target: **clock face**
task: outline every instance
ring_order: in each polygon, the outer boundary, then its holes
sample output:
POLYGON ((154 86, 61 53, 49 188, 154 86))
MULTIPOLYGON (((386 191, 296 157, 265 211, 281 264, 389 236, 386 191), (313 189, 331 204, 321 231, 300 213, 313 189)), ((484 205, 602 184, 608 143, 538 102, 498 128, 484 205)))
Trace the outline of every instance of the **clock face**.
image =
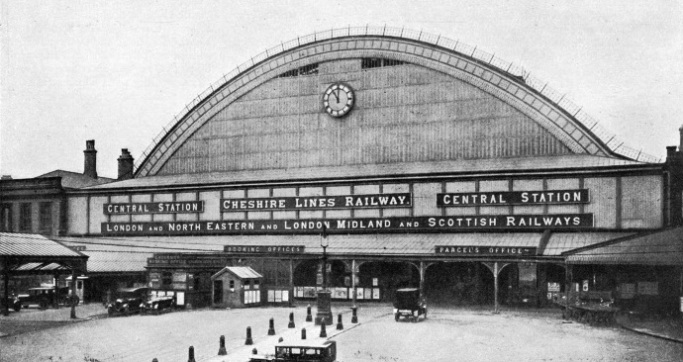
POLYGON ((352 108, 354 104, 355 98, 353 90, 348 85, 341 83, 334 83, 328 87, 323 96, 323 105, 325 110, 330 116, 339 118, 345 116, 352 108))

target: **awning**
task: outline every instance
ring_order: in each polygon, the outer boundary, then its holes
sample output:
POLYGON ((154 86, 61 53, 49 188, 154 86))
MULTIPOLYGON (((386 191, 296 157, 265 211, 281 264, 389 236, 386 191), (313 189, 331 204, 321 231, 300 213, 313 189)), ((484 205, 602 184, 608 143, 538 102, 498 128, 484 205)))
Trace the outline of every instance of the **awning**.
POLYGON ((583 232, 579 233, 552 233, 547 244, 543 249, 542 255, 549 256, 561 256, 564 252, 593 245, 611 240, 628 236, 634 235, 637 233, 629 232, 583 232))
POLYGON ((679 266, 683 265, 683 228, 672 229, 641 234, 619 238, 612 240, 563 253, 568 264, 601 264, 624 265, 658 265, 679 266))
POLYGON ((88 256, 73 250, 66 246, 56 241, 41 235, 35 234, 7 233, 0 233, 0 267, 3 271, 9 271, 13 274, 53 274, 62 271, 68 271, 75 270, 84 274, 87 270, 87 262, 88 256))
MULTIPOLYGON (((527 259, 548 259, 563 260, 562 252, 633 234, 631 233, 597 232, 589 233, 548 233, 458 233, 392 234, 330 234, 325 241, 329 245, 326 251, 331 257, 344 258, 419 258, 432 257, 436 259, 482 259, 519 258, 520 254, 511 254, 511 248, 529 249, 529 253, 520 256, 527 259), (482 249, 461 249, 473 247, 482 249)), ((82 253, 90 256, 88 266, 90 273, 144 272, 148 259, 159 253, 222 253, 229 247, 254 246, 303 247, 300 256, 322 254, 321 235, 310 234, 308 235, 263 235, 144 237, 63 237, 58 239, 68 246, 78 248, 82 253)))

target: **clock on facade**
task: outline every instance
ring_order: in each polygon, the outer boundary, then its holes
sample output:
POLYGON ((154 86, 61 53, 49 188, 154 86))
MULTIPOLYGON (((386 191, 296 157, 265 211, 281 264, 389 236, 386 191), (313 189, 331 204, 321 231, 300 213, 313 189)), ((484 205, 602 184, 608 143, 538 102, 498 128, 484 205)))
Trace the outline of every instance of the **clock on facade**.
POLYGON ((323 96, 323 105, 326 113, 333 117, 339 118, 344 116, 349 113, 353 106, 355 101, 355 96, 353 90, 347 85, 343 83, 333 83, 328 87, 323 96))

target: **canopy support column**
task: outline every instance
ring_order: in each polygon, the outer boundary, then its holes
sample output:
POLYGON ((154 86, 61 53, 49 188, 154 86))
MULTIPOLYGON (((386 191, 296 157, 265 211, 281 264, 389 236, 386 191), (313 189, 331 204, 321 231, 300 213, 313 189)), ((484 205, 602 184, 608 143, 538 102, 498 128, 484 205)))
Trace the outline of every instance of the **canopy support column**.
POLYGON ((425 270, 425 265, 423 261, 420 261, 419 266, 419 279, 420 277, 419 284, 419 289, 420 295, 423 299, 424 295, 424 290, 425 270))
POLYGON ((76 293, 76 285, 77 277, 76 268, 72 266, 71 281, 72 279, 71 288, 71 294, 69 298, 68 299, 71 306, 70 318, 73 319, 77 319, 76 312, 76 305, 75 301, 76 293))
POLYGON ((358 277, 358 270, 359 266, 356 264, 356 260, 354 258, 352 261, 352 273, 351 277, 352 289, 353 290, 352 295, 352 306, 354 307, 356 306, 357 298, 357 286, 356 281, 358 277))
POLYGON ((290 291, 289 300, 289 307, 293 307, 294 291, 294 277, 293 273, 294 273, 293 259, 289 258, 289 287, 290 291))
POLYGON ((498 279, 499 273, 507 266, 511 263, 504 263, 500 264, 497 261, 492 263, 488 262, 482 263, 493 273, 494 279, 494 314, 499 314, 499 310, 498 291, 499 293, 498 279))
POLYGON ((4 295, 1 297, 4 298, 4 307, 2 311, 3 316, 8 316, 9 314, 9 281, 10 275, 8 266, 6 262, 3 262, 2 264, 4 271, 3 275, 4 277, 4 295))
POLYGON ((54 308, 57 309, 59 308, 59 273, 55 273, 53 276, 54 280, 54 291, 53 295, 52 302, 54 308))

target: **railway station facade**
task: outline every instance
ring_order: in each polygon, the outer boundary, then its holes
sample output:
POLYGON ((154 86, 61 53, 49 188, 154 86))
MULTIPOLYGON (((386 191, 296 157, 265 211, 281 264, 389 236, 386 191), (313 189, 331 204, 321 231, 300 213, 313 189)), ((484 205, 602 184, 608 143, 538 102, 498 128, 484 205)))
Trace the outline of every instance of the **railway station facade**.
MULTIPOLYGON (((420 287, 429 299, 449 303, 490 303, 496 281, 501 302, 543 305, 571 286, 564 253, 615 240, 680 226, 681 210, 680 179, 680 155, 674 146, 666 163, 622 155, 588 125, 525 81, 524 75, 460 50, 458 44, 385 31, 354 34, 350 29, 288 43, 233 73, 200 99, 156 141, 131 174, 133 160, 123 157, 118 181, 68 192, 66 244, 130 245, 157 248, 146 264, 146 283, 157 293, 173 293, 181 303, 199 306, 212 304, 211 276, 227 266, 250 266, 264 277, 263 284, 248 286, 263 290, 263 300, 276 303, 314 296, 321 283, 321 254, 328 256, 329 283, 335 300, 390 300, 397 287, 420 287)), ((612 271, 597 276, 588 270, 583 277, 590 287, 654 281, 612 271)), ((669 298, 677 298, 681 288, 673 280, 669 298)), ((673 275, 680 275, 680 266, 671 266, 673 275)))

